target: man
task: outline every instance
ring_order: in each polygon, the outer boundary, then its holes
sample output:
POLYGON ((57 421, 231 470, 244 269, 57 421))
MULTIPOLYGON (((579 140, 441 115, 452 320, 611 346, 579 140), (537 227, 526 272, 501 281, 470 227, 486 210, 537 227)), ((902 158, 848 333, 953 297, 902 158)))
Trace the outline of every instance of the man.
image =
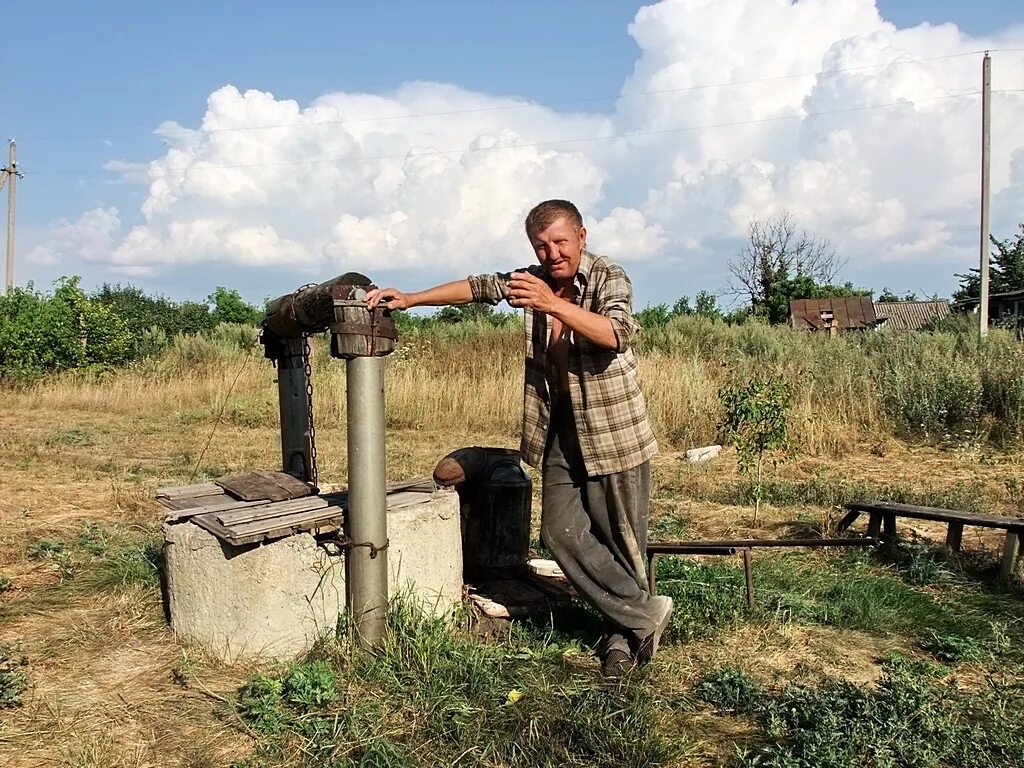
POLYGON ((636 375, 636 363, 629 344, 639 328, 632 315, 632 286, 622 268, 586 250, 586 232, 579 210, 567 200, 550 200, 537 205, 526 217, 526 232, 539 263, 515 272, 472 276, 412 294, 389 288, 370 291, 366 302, 372 308, 382 303, 390 309, 505 301, 524 310, 527 347, 521 452, 525 461, 543 471, 541 536, 578 594, 596 608, 609 624, 601 649, 603 675, 618 679, 635 664, 651 660, 672 612, 671 598, 651 595, 646 575, 645 560, 650 482, 650 459, 657 449, 636 375))

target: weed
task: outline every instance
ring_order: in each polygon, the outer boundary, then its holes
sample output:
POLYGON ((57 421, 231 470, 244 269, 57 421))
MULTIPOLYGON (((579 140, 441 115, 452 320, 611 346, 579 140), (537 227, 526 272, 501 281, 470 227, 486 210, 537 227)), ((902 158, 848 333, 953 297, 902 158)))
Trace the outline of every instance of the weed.
POLYGON ((285 711, 281 697, 283 690, 283 681, 278 678, 261 673, 250 678, 241 689, 236 704, 237 710, 254 730, 266 736, 274 736, 283 732, 289 720, 289 714, 285 711))
POLYGON ((705 675, 698 684, 696 690, 699 697, 718 709, 740 713, 753 712, 761 692, 758 684, 739 667, 726 667, 711 672, 705 675))
POLYGON ((670 540, 679 539, 689 534, 691 525, 689 516, 683 515, 669 515, 665 514, 652 520, 649 532, 649 540, 670 540))
POLYGON ((69 429, 57 431, 47 437, 45 441, 47 445, 66 445, 87 447, 95 444, 95 440, 93 435, 89 429, 82 427, 77 427, 69 429))
POLYGON ((7 576, 3 574, 0 574, 0 593, 3 593, 7 591, 12 588, 12 580, 7 576))
POLYGON ((337 676, 324 661, 311 661, 294 668, 284 680, 283 695, 290 705, 307 710, 320 708, 337 700, 339 696, 337 688, 338 684, 337 676))
POLYGON ((13 646, 0 643, 0 709, 20 706, 22 702, 22 696, 28 685, 28 678, 24 670, 28 662, 17 643, 13 646))
POLYGON ((899 570, 911 584, 924 586, 953 583, 957 577, 950 569, 943 553, 927 545, 914 543, 901 547, 899 570))
POLYGON ((981 661, 987 654, 983 645, 975 638, 959 635, 939 633, 931 629, 920 642, 921 649, 929 652, 941 661, 952 663, 964 661, 981 661))
POLYGON ((64 542, 52 539, 38 539, 27 548, 27 554, 30 559, 48 561, 52 562, 55 570, 60 574, 61 580, 69 579, 75 574, 76 570, 71 554, 64 542))
POLYGON ((982 690, 961 689, 955 681, 944 681, 942 667, 894 656, 883 664, 881 679, 874 690, 863 690, 849 682, 826 678, 816 686, 790 685, 777 692, 763 694, 750 708, 763 729, 765 744, 744 750, 737 756, 737 765, 794 768, 873 766, 963 766, 967 768, 993 768, 1024 764, 1024 708, 1012 684, 995 680, 982 690))
POLYGON ((76 540, 77 546, 93 556, 101 556, 105 554, 110 544, 110 537, 108 532, 104 527, 97 523, 93 522, 86 522, 83 527, 76 540))
POLYGON ((718 561, 706 564, 693 562, 679 558, 658 558, 658 592, 673 598, 675 606, 665 639, 670 642, 688 642, 715 634, 738 623, 746 617, 747 611, 742 599, 743 571, 731 564, 718 561))
POLYGON ((38 540, 30 545, 27 550, 27 554, 30 559, 39 560, 53 560, 58 558, 67 554, 67 549, 64 543, 57 540, 44 538, 38 540))
POLYGON ((193 679, 197 668, 197 662, 186 651, 182 650, 180 655, 178 664, 172 669, 171 674, 174 683, 184 688, 188 687, 193 679))
POLYGON ((89 578, 90 584, 97 589, 120 589, 136 586, 149 589, 160 589, 163 566, 163 553, 161 544, 155 540, 129 543, 117 549, 111 549, 96 564, 89 578))

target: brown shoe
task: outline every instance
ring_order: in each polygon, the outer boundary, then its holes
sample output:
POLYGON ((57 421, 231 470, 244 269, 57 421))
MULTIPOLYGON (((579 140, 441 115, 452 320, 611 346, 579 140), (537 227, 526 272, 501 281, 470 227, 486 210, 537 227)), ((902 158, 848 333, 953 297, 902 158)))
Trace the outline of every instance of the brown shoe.
POLYGON ((652 598, 652 601, 657 601, 662 607, 662 614, 654 630, 639 643, 636 658, 636 663, 641 666, 650 663, 656 655, 661 636, 670 622, 673 608, 673 602, 671 598, 666 596, 657 596, 652 598))
POLYGON ((611 682, 619 682, 629 674, 635 667, 635 660, 625 651, 616 648, 609 651, 605 654, 602 660, 601 671, 601 675, 604 680, 611 682))

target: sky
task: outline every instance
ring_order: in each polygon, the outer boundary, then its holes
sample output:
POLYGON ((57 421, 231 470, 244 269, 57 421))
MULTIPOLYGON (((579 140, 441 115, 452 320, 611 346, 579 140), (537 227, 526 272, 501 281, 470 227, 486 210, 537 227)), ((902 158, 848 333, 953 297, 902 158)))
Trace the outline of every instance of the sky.
POLYGON ((16 283, 45 288, 61 275, 80 275, 85 288, 126 281, 175 299, 202 299, 219 284, 238 289, 253 303, 348 270, 362 271, 379 284, 412 290, 473 273, 522 267, 534 258, 521 228, 526 211, 544 198, 569 198, 584 211, 591 249, 621 263, 632 278, 638 307, 710 290, 730 305, 728 263, 741 248, 749 222, 788 213, 799 228, 830 240, 845 263, 839 279, 869 288, 947 297, 978 258, 981 51, 993 50, 992 231, 1000 239, 1014 235, 1024 211, 1024 5, 1006 0, 665 0, 651 5, 624 0, 372 2, 23 2, 4 4, 10 42, 0 56, 0 129, 18 142, 16 283))

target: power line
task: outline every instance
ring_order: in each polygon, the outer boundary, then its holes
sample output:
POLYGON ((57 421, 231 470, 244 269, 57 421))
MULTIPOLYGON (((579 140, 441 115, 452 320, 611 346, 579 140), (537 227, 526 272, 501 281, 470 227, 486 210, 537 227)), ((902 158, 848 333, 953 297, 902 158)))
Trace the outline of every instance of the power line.
MULTIPOLYGON (((509 145, 486 147, 472 147, 448 150, 430 149, 417 153, 410 151, 398 154, 357 157, 316 158, 308 160, 229 164, 204 164, 175 168, 163 168, 162 171, 172 173, 253 168, 265 168, 372 162, 441 155, 459 155, 606 141, 690 132, 804 119, 898 107, 911 107, 920 103, 961 98, 979 95, 979 90, 948 95, 893 102, 798 114, 782 115, 757 119, 680 127, 648 131, 640 131, 615 134, 535 142, 525 142, 509 145)), ((34 176, 117 174, 131 173, 122 169, 78 170, 76 171, 35 171, 34 176)))
MULTIPOLYGON (((161 131, 157 130, 105 134, 23 137, 21 141, 62 141, 185 135, 214 135, 222 133, 336 126, 372 122, 379 122, 542 108, 662 95, 675 94, 812 77, 825 76, 885 69, 898 66, 959 58, 983 54, 984 50, 915 59, 902 59, 882 64, 823 70, 813 72, 702 84, 678 88, 664 89, 613 95, 578 98, 491 107, 357 118, 268 125, 186 129, 161 131)), ((993 52, 1013 52, 1024 51, 1023 49, 989 49, 993 52)))

